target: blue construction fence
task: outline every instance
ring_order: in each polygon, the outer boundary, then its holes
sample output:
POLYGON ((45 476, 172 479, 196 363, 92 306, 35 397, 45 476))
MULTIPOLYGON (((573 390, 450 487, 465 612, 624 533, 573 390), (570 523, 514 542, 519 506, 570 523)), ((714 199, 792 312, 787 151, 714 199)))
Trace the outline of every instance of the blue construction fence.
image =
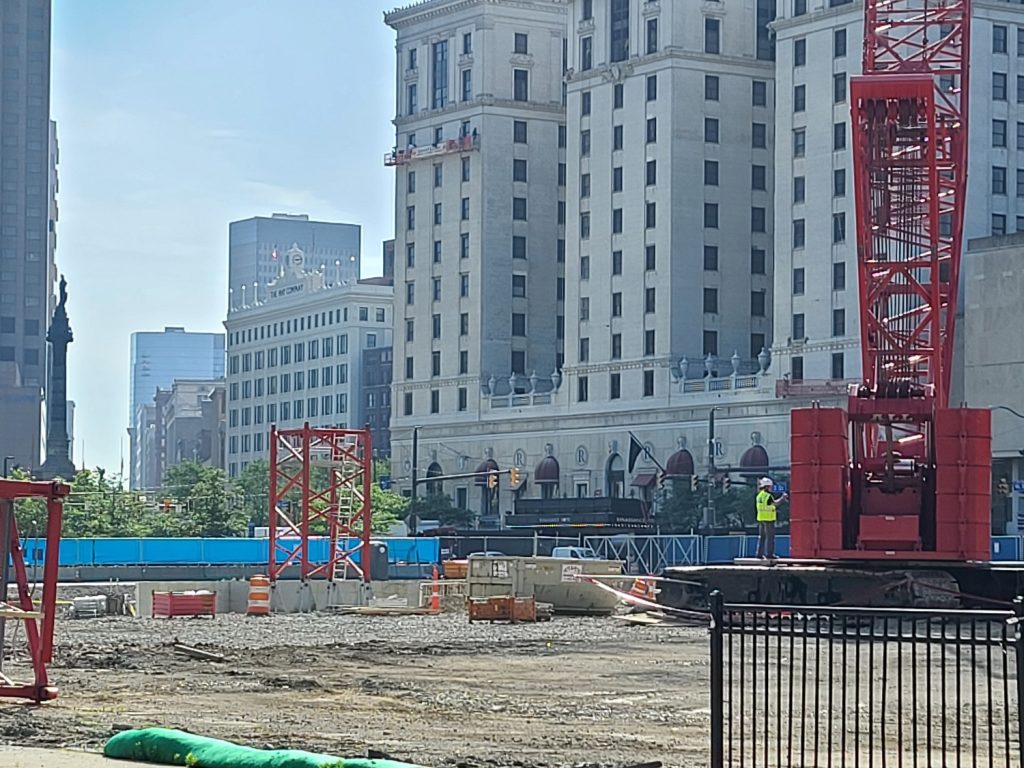
MULTIPOLYGON (((61 540, 59 564, 63 567, 207 565, 261 565, 269 560, 269 540, 253 538, 81 538, 61 540)), ((600 556, 630 561, 644 572, 656 572, 673 565, 730 563, 737 558, 756 556, 757 537, 748 535, 696 536, 630 536, 587 537, 586 544, 594 547, 600 556)), ((393 577, 419 577, 433 565, 441 561, 440 539, 435 538, 381 538, 376 540, 386 544, 393 577)), ((999 562, 1024 560, 1024 536, 993 536, 991 540, 991 560, 999 562)), ((29 538, 23 541, 27 565, 41 565, 45 556, 45 540, 29 538)), ((315 562, 326 562, 329 546, 327 539, 315 539, 311 544, 310 557, 315 562)), ((786 535, 776 536, 776 554, 782 558, 790 555, 790 538, 786 535)), ((293 547, 298 542, 285 540, 285 547, 293 547)), ((357 541, 352 539, 345 546, 355 548, 357 541)), ((284 561, 284 554, 279 551, 277 560, 284 561)))

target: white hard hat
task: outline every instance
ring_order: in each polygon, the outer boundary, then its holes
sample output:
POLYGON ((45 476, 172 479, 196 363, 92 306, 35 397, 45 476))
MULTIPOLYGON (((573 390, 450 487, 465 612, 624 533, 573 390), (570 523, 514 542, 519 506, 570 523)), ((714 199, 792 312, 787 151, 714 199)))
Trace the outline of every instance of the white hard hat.
POLYGON ((773 481, 767 477, 762 477, 758 482, 758 488, 770 488, 774 486, 773 481))

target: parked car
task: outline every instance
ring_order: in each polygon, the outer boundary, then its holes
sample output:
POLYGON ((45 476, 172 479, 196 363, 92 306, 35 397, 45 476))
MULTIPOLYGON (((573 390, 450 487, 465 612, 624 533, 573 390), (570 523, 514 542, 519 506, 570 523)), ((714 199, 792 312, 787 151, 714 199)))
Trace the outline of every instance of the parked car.
POLYGON ((566 547, 555 547, 552 551, 552 557, 562 559, 600 559, 597 554, 593 549, 586 547, 568 546, 566 547))

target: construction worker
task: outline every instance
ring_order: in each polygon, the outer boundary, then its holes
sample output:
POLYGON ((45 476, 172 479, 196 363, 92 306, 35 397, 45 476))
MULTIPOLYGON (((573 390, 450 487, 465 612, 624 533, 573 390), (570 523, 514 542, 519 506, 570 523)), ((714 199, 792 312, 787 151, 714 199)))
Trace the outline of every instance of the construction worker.
POLYGON ((757 553, 758 559, 775 559, 775 525, 777 517, 777 505, 788 497, 785 493, 778 497, 773 497, 771 492, 775 484, 769 477, 763 477, 758 483, 758 492, 756 498, 756 516, 759 532, 759 539, 757 553))

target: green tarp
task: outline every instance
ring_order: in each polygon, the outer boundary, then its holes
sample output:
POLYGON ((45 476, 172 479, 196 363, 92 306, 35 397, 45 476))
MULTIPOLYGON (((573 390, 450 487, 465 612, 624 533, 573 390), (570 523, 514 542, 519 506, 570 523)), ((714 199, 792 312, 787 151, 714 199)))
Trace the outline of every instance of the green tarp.
POLYGON ((259 750, 219 740, 167 729, 150 728, 125 731, 112 737, 103 748, 105 757, 196 768, 416 768, 405 764, 387 760, 347 759, 295 750, 259 750))

